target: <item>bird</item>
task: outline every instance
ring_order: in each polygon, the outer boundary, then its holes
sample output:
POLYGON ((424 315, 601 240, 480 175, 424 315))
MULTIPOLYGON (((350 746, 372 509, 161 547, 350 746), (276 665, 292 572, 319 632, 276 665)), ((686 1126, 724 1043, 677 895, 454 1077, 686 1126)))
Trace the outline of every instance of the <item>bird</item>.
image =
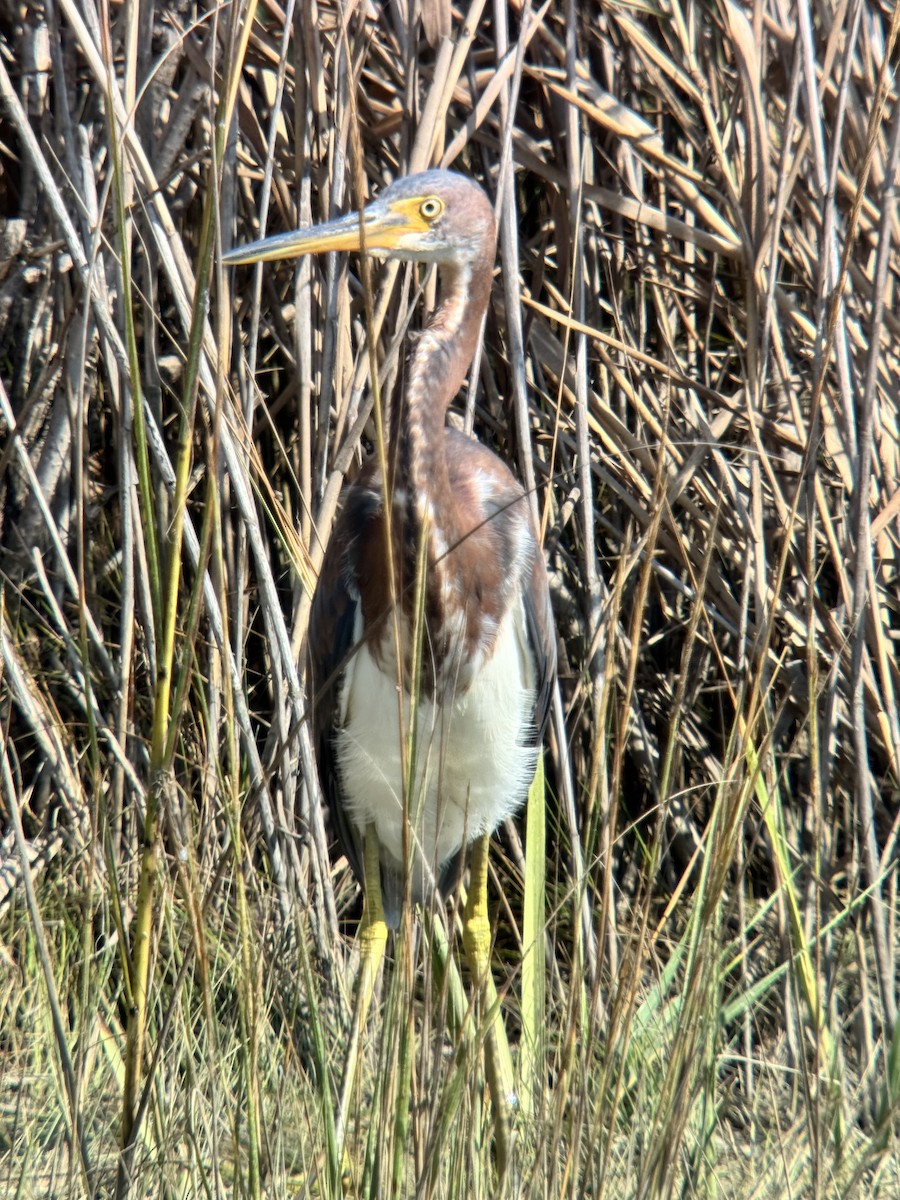
POLYGON ((482 978, 488 971, 490 929, 487 916, 487 853, 491 833, 522 806, 538 764, 556 669, 556 646, 547 569, 527 495, 506 464, 490 448, 446 424, 447 414, 471 367, 491 293, 497 234, 494 210, 482 186, 460 173, 434 169, 395 180, 362 210, 321 225, 264 238, 225 254, 227 265, 343 250, 437 266, 439 296, 435 310, 411 343, 404 384, 391 405, 386 455, 372 455, 349 486, 328 543, 313 598, 308 631, 308 681, 319 775, 339 839, 365 894, 361 935, 368 990, 383 953, 387 925, 398 925, 405 895, 418 902, 450 887, 470 846, 472 861, 462 936, 473 974, 482 978))

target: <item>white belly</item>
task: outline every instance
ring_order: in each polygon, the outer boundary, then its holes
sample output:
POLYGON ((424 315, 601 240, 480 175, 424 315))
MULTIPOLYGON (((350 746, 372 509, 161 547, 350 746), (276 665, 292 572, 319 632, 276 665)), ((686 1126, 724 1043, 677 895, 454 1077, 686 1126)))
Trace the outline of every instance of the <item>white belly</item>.
POLYGON ((364 645, 353 658, 346 669, 340 696, 341 724, 336 744, 344 806, 360 832, 374 824, 382 848, 402 871, 404 812, 403 744, 412 750, 415 766, 409 802, 411 866, 414 892, 420 894, 439 878, 441 869, 466 843, 491 830, 520 807, 534 773, 538 753, 532 728, 535 693, 534 671, 527 643, 524 613, 520 606, 508 614, 498 633, 494 653, 480 668, 466 691, 442 704, 422 699, 419 703, 415 736, 410 729, 410 699, 404 694, 402 730, 396 671, 391 663, 386 674, 364 645))

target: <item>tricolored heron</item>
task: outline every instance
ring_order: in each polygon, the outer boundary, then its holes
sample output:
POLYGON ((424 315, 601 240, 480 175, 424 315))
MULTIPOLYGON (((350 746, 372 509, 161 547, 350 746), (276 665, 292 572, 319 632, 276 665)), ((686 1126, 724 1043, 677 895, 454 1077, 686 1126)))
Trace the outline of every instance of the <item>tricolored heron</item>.
POLYGON ((491 450, 445 425, 446 414, 472 363, 490 293, 496 238, 495 216, 484 190, 458 173, 432 170, 396 181, 362 211, 310 229, 274 236, 229 252, 224 262, 234 264, 340 250, 438 264, 441 293, 437 309, 414 343, 402 394, 393 406, 386 479, 375 455, 348 490, 325 554, 311 611, 308 642, 310 691, 320 776, 339 836, 365 893, 358 1009, 364 1019, 386 940, 386 919, 396 925, 405 883, 416 900, 449 876, 465 847, 475 843, 464 920, 464 945, 476 981, 488 978, 490 930, 487 912, 488 836, 522 804, 535 773, 557 659, 546 569, 525 493, 504 463, 491 450))

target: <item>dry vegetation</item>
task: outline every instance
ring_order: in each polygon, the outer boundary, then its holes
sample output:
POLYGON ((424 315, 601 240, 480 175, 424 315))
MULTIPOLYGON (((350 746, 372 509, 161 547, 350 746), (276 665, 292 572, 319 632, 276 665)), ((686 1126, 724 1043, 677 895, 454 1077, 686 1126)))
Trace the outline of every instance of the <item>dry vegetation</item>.
POLYGON ((561 645, 560 699, 547 764, 546 856, 524 821, 494 844, 495 969, 519 1076, 515 1193, 524 1197, 898 1197, 897 866, 900 819, 900 431, 897 10, 886 3, 584 2, 456 7, 444 42, 396 4, 152 4, 0 3, 0 430, 0 729, 0 1196, 288 1196, 321 1193, 474 1197, 513 1194, 512 1179, 497 1183, 479 1049, 439 950, 440 921, 424 920, 414 946, 395 945, 368 1041, 343 1183, 330 1134, 348 1027, 358 890, 330 841, 310 754, 301 665, 309 598, 342 485, 372 446, 368 343, 375 338, 386 392, 398 372, 398 330, 422 320, 432 282, 406 270, 378 269, 369 322, 355 259, 225 274, 219 247, 344 211, 394 176, 441 162, 483 180, 501 215, 498 266, 483 355, 457 411, 527 482, 543 522, 561 645), (546 950, 523 960, 523 869, 533 896, 546 886, 546 950))

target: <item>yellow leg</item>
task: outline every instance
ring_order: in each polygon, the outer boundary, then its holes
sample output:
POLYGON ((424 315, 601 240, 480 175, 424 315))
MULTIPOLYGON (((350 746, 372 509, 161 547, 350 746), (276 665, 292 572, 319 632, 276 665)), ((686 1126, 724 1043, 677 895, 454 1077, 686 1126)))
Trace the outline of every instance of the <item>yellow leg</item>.
POLYGON ((485 1067, 495 1115, 495 1138, 499 1175, 503 1178, 510 1164, 512 1148, 512 1108, 515 1097, 510 1053, 501 1014, 499 1001, 490 968, 491 934, 487 900, 489 836, 485 834, 474 843, 471 861, 469 888, 463 915, 463 943, 474 985, 481 997, 485 1024, 485 1067))
POLYGON ((376 980, 383 959, 387 937, 387 929, 382 905, 379 853, 379 846, 374 826, 368 826, 364 838, 364 909, 359 931, 360 945, 360 961, 353 1019, 342 1084, 337 1131, 338 1153, 343 1164, 347 1124, 358 1062, 361 1036, 367 1019, 376 980))

